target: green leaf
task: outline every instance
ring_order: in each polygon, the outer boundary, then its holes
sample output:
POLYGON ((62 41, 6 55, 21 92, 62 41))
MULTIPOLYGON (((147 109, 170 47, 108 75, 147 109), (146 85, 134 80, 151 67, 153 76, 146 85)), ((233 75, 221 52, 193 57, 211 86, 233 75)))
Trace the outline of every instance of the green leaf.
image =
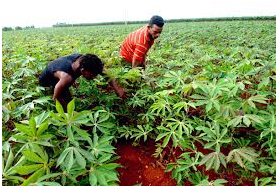
POLYGON ((73 149, 71 149, 68 154, 65 160, 66 160, 67 163, 65 165, 68 171, 71 169, 74 163, 73 149))
POLYGON ((90 172, 89 175, 89 179, 91 187, 92 186, 97 186, 97 178, 94 172, 90 172))
POLYGON ((69 116, 69 117, 73 117, 73 113, 75 108, 75 104, 74 99, 72 99, 67 106, 67 112, 69 116))
POLYGON ((75 140, 73 134, 72 130, 70 125, 67 125, 66 129, 67 131, 67 135, 70 141, 73 142, 75 140))
POLYGON ((99 163, 104 163, 108 161, 110 158, 111 160, 112 154, 103 154, 98 160, 99 163))
POLYGON ((59 114, 63 117, 66 117, 64 111, 63 107, 62 106, 58 100, 56 100, 56 109, 59 114))
POLYGON ((212 107, 212 102, 210 101, 208 101, 206 107, 206 112, 210 111, 212 107))
POLYGON ((18 130, 19 131, 26 134, 30 136, 34 136, 30 128, 27 126, 20 124, 15 123, 15 125, 18 130))
POLYGON ((40 182, 44 180, 51 179, 49 178, 54 178, 61 175, 63 173, 53 173, 45 175, 41 177, 36 181, 40 182))
POLYGON ((39 127, 37 131, 37 136, 39 137, 44 131, 48 129, 48 122, 47 121, 39 125, 39 127))
MULTIPOLYGON (((14 156, 11 148, 10 147, 8 158, 6 162, 5 167, 3 172, 5 172, 9 169, 12 164, 14 160, 14 156)), ((4 166, 3 164, 2 169, 4 166)))
POLYGON ((164 147, 167 145, 171 137, 171 135, 169 133, 165 138, 162 145, 164 147))
POLYGON ((45 163, 45 161, 35 153, 34 152, 29 150, 24 150, 26 151, 22 151, 23 154, 27 160, 37 163, 45 163))
POLYGON ((43 168, 40 169, 33 174, 21 184, 21 186, 25 186, 29 185, 29 184, 34 182, 45 173, 45 169, 43 168))
POLYGON ((41 182, 37 184, 39 185, 37 186, 61 186, 59 183, 55 182, 41 182))
POLYGON ((260 183, 259 186, 267 186, 269 182, 270 183, 272 179, 272 177, 264 177, 259 179, 260 183))
POLYGON ((90 152, 83 150, 85 149, 77 148, 79 152, 80 153, 88 160, 91 162, 94 161, 95 158, 94 157, 90 152))
POLYGON ((37 170, 42 167, 43 167, 43 164, 36 164, 32 165, 24 166, 19 166, 14 169, 16 172, 17 172, 21 175, 27 175, 37 170))
POLYGON ((73 128, 78 134, 79 135, 83 138, 87 140, 91 140, 90 136, 91 135, 86 132, 86 131, 79 128, 75 126, 73 126, 73 128))
POLYGON ((244 115, 243 119, 243 123, 248 126, 252 123, 251 122, 248 118, 247 119, 244 115))
POLYGON ((34 117, 31 117, 29 121, 30 131, 31 129, 32 135, 36 135, 36 122, 34 117))
POLYGON ((219 169, 221 163, 225 168, 226 166, 225 155, 223 153, 219 152, 213 152, 205 156, 202 160, 199 165, 201 165, 205 164, 206 166, 206 170, 211 170, 209 169, 214 168, 215 172, 216 171, 219 169))
POLYGON ((229 152, 231 153, 228 154, 227 161, 227 162, 232 161, 232 160, 236 162, 242 167, 244 168, 243 160, 247 160, 253 163, 255 162, 255 159, 258 155, 253 148, 238 148, 240 149, 235 149, 229 152))
POLYGON ((38 125, 42 124, 42 123, 48 119, 50 114, 48 111, 43 111, 41 114, 35 117, 36 123, 38 125))
POLYGON ((252 120, 257 123, 262 124, 263 119, 259 116, 257 115, 251 114, 247 114, 244 116, 252 120))
POLYGON ((228 128, 230 125, 234 125, 232 126, 235 127, 242 122, 242 116, 236 116, 235 118, 228 122, 228 128))
POLYGON ((98 181, 101 186, 107 186, 107 182, 105 178, 104 174, 98 173, 97 178, 98 181))
POLYGON ((69 152, 70 150, 70 148, 66 148, 68 149, 65 149, 59 157, 57 161, 57 165, 55 166, 58 166, 62 163, 64 162, 65 158, 69 152))
POLYGON ((248 103, 252 108, 256 108, 256 106, 253 101, 248 99, 248 103))
POLYGON ((117 163, 109 163, 107 164, 103 164, 102 167, 108 170, 114 170, 116 168, 121 167, 121 165, 117 163))
POLYGON ((223 179, 216 179, 218 180, 214 180, 214 186, 223 186, 223 184, 229 182, 227 180, 223 179))
POLYGON ((165 170, 165 172, 169 172, 173 170, 175 167, 174 165, 170 164, 169 164, 165 170))
POLYGON ((80 153, 76 150, 74 150, 75 155, 77 163, 84 169, 85 169, 86 163, 86 161, 80 153))

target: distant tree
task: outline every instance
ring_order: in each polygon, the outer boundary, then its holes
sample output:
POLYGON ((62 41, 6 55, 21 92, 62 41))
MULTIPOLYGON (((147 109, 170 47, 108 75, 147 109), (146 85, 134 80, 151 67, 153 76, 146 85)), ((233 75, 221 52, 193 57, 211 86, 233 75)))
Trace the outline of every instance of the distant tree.
POLYGON ((3 26, 2 31, 12 31, 14 29, 11 27, 4 27, 3 26))
POLYGON ((29 26, 27 26, 23 29, 34 29, 36 27, 33 25, 29 26))
POLYGON ((22 30, 22 27, 18 26, 17 27, 16 25, 15 30, 22 30))

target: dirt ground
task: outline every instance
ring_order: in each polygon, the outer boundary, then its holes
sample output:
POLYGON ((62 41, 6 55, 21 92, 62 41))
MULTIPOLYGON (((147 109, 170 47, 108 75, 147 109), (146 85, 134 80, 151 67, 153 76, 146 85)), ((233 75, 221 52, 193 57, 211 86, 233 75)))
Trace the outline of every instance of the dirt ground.
POLYGON ((177 185, 176 181, 171 177, 171 173, 165 173, 165 168, 153 155, 156 149, 154 141, 150 141, 140 145, 136 146, 132 146, 132 142, 119 141, 116 145, 116 152, 121 158, 116 161, 118 163, 122 165, 123 167, 117 169, 120 174, 120 186, 130 186, 134 185, 139 184, 143 186, 173 186, 177 185))
MULTIPOLYGON (((178 157, 182 152, 179 148, 170 151, 171 146, 165 148, 163 155, 163 161, 153 156, 156 148, 154 140, 149 140, 146 142, 140 142, 138 146, 133 146, 131 141, 120 140, 119 142, 114 145, 116 148, 116 153, 121 157, 115 161, 123 166, 118 169, 120 182, 119 185, 124 186, 142 185, 143 186, 176 186, 177 184, 176 180, 171 177, 171 172, 165 172, 165 167, 166 169, 168 163, 177 161, 178 157)), ((220 173, 217 173, 213 170, 206 171, 204 165, 197 167, 198 171, 202 171, 206 175, 209 177, 209 181, 220 179, 226 179, 228 182, 224 185, 229 186, 254 186, 254 181, 243 177, 238 177, 233 170, 234 169, 233 164, 229 164, 229 170, 226 169, 220 173)), ((194 143, 197 148, 197 150, 205 154, 212 152, 212 151, 208 149, 204 149, 200 143, 196 142, 194 143)), ((192 183, 186 180, 183 185, 186 186, 192 186, 192 183)), ((230 148, 225 148, 225 151, 222 147, 223 151, 222 152, 227 155, 230 148)), ((262 177, 261 173, 257 173, 256 176, 262 177)))

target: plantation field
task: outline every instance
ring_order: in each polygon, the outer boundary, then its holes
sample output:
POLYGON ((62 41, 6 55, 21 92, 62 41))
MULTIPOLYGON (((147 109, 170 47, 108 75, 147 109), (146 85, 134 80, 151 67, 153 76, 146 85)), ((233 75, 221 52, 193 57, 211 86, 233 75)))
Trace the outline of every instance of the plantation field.
POLYGON ((186 185, 276 185, 276 21, 255 21, 192 22, 178 23, 166 23, 162 33, 148 53, 146 71, 139 68, 133 69, 122 65, 118 53, 120 45, 128 34, 143 24, 103 26, 47 28, 2 32, 2 185, 186 185), (74 99, 69 104, 66 113, 59 103, 54 104, 49 90, 39 86, 37 77, 51 60, 77 52, 97 54, 104 62, 109 76, 114 78, 127 91, 127 100, 120 99, 102 76, 90 81, 80 77, 70 89, 74 99))

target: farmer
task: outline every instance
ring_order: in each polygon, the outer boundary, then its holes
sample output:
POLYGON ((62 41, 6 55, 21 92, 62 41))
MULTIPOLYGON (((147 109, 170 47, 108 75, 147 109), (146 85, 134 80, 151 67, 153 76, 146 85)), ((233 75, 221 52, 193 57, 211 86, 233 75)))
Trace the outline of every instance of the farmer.
POLYGON ((150 20, 148 25, 141 28, 129 34, 125 39, 120 49, 120 55, 123 59, 123 61, 125 61, 132 65, 132 69, 133 68, 140 66, 144 68, 145 70, 146 66, 146 54, 153 44, 155 39, 158 38, 162 31, 163 25, 164 25, 164 21, 162 17, 158 16, 153 16, 150 20))
MULTIPOLYGON (((66 110, 67 103, 71 101, 71 96, 69 88, 80 75, 84 76, 85 78, 90 80, 95 78, 99 74, 104 75, 103 71, 104 65, 102 61, 96 55, 90 54, 74 54, 67 56, 61 57, 53 61, 51 61, 43 72, 39 77, 39 84, 44 87, 51 87, 53 90, 53 98, 54 102, 59 101, 65 110, 66 110)), ((117 85, 114 79, 108 83, 114 88, 117 95, 122 98, 125 98, 125 93, 123 89, 117 85)))

